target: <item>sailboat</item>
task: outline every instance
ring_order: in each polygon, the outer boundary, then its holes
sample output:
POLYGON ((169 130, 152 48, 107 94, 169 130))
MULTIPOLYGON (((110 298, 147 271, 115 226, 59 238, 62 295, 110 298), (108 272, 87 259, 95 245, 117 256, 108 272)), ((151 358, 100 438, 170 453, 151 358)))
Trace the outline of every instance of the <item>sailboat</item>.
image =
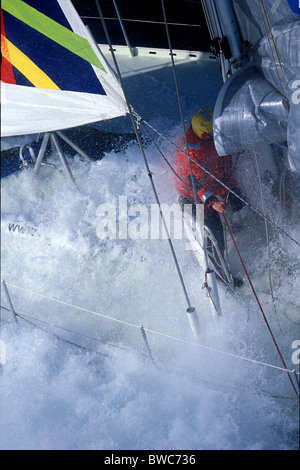
MULTIPOLYGON (((298 96, 299 48, 287 50, 286 45, 291 41, 299 42, 299 11, 294 12, 285 0, 278 2, 260 2, 259 18, 252 2, 233 2, 215 1, 202 3, 211 37, 214 58, 209 54, 200 55, 166 51, 153 51, 144 58, 144 65, 156 60, 158 70, 177 53, 177 64, 194 63, 200 58, 201 66, 210 70, 212 62, 214 69, 211 76, 215 77, 215 58, 220 71, 222 86, 214 107, 214 141, 219 155, 241 152, 237 169, 242 177, 247 170, 251 152, 258 154, 258 146, 267 157, 264 161, 271 182, 274 171, 278 172, 276 182, 283 181, 289 169, 294 173, 299 172, 299 144, 296 134, 299 113, 298 96), (286 38, 281 51, 287 53, 283 60, 280 47, 283 31, 286 38), (289 84, 283 88, 283 80, 289 84)), ((3 18, 3 82, 1 87, 2 101, 2 136, 6 137, 42 134, 42 143, 34 165, 34 174, 38 173, 43 162, 46 147, 50 138, 63 163, 68 178, 73 182, 73 177, 59 146, 58 137, 64 138, 63 130, 85 124, 104 123, 111 118, 115 122, 132 111, 126 100, 119 76, 113 62, 104 52, 105 46, 98 47, 89 31, 82 23, 71 2, 66 0, 49 2, 13 0, 2 1, 3 18), (31 56, 26 48, 29 42, 40 45, 33 50, 37 55, 31 56), (71 76, 80 80, 64 80, 64 73, 74 71, 71 76), (55 59, 48 69, 50 53, 55 59)), ((134 70, 134 57, 130 58, 122 52, 124 62, 123 69, 129 80, 136 80, 139 71, 134 70)), ((187 311, 194 337, 199 338, 199 322, 189 298, 187 311)), ((218 294, 213 279, 209 289, 215 307, 218 294)), ((147 125, 141 111, 137 109, 133 116, 142 126, 147 125)), ((256 209, 256 214, 265 222, 270 223, 270 218, 262 209, 256 209)), ((251 212, 257 201, 258 190, 247 205, 251 212)), ((227 286, 240 302, 241 298, 230 285, 230 270, 229 266, 227 286)), ((200 253, 203 260, 203 239, 195 249, 194 254, 200 253)), ((10 310, 14 311, 9 294, 4 284, 10 310)), ((23 225, 17 221, 11 232, 18 233, 17 225, 23 225)), ((220 269, 226 270, 228 260, 224 260, 220 269)), ((288 239, 299 245, 296 235, 288 239)), ((148 177, 153 181, 151 169, 147 167, 148 177)), ((142 333, 147 349, 148 344, 143 327, 142 333)), ((65 306, 70 309, 73 304, 65 302, 65 306)), ((250 184, 250 196, 254 193, 250 184)), ((30 237, 34 232, 29 228, 30 237)), ((245 181, 246 191, 249 181, 245 181)), ((122 70, 122 56, 120 60, 122 70)))

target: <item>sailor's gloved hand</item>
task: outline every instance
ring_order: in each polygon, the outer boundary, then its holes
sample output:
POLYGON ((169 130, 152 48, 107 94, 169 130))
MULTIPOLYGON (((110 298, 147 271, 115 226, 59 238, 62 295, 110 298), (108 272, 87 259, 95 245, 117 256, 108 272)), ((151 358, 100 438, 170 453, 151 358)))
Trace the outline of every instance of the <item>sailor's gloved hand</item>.
POLYGON ((212 205, 213 209, 223 214, 229 206, 225 202, 221 201, 215 201, 212 205))

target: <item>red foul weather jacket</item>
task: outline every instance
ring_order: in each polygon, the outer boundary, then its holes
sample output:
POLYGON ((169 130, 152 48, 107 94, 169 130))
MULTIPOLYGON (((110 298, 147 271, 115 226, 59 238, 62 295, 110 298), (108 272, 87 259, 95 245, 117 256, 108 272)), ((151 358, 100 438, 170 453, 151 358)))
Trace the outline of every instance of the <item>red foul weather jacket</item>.
MULTIPOLYGON (((225 200, 228 192, 226 188, 211 176, 210 173, 220 181, 230 188, 236 185, 232 176, 232 162, 231 156, 222 157, 218 155, 211 135, 203 134, 202 139, 199 138, 190 127, 187 131, 187 139, 190 157, 198 163, 209 172, 209 174, 191 160, 191 163, 197 197, 197 202, 202 202, 209 208, 219 197, 225 200)), ((194 194, 192 185, 189 161, 188 157, 179 150, 177 150, 177 156, 175 166, 175 170, 182 180, 190 186, 186 186, 180 179, 176 178, 176 188, 181 195, 194 201, 194 194)), ((187 154, 185 137, 182 137, 179 143, 179 148, 187 154)))

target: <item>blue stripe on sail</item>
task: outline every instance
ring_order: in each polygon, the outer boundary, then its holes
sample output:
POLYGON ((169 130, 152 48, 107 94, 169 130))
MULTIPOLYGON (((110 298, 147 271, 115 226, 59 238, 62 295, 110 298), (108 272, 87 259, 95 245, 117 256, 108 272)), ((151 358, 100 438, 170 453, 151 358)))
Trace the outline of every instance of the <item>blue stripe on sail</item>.
POLYGON ((288 2, 292 11, 295 13, 299 14, 300 16, 300 4, 299 0, 288 0, 288 2))
POLYGON ((72 29, 68 21, 56 0, 22 0, 27 4, 45 15, 50 18, 72 31, 72 29))
POLYGON ((13 66, 13 71, 15 79, 17 85, 25 86, 29 86, 33 87, 34 85, 20 72, 17 68, 13 66))
MULTIPOLYGON (((91 65, 83 59, 45 36, 11 15, 7 12, 3 11, 6 34, 7 39, 10 41, 27 56, 62 90, 105 95, 106 94, 91 65)), ((16 77, 16 85, 32 86, 20 72, 16 77)))

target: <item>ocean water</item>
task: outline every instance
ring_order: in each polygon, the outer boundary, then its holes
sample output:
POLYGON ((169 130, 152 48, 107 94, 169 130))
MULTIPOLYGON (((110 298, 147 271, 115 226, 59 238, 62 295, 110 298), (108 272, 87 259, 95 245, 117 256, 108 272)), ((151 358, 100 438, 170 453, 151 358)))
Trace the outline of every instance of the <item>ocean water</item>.
MULTIPOLYGON (((223 317, 216 317, 204 286, 204 268, 187 249, 185 237, 172 240, 191 305, 196 309, 200 327, 200 338, 196 345, 186 311, 188 307, 167 239, 151 236, 151 230, 157 228, 157 207, 139 146, 133 140, 117 150, 107 152, 102 160, 88 162, 76 156, 68 158, 78 188, 71 187, 56 156, 48 157, 57 168, 42 167, 38 178, 33 178, 32 167, 1 179, 1 276, 5 281, 18 316, 18 326, 12 320, 2 286, 1 295, 0 437, 0 449, 200 450, 243 449, 297 449, 299 438, 299 408, 293 409, 296 397, 260 311, 247 282, 238 292, 242 300, 235 298, 220 286, 219 293, 223 317), (109 216, 110 237, 101 238, 101 221, 109 216), (141 325, 146 333, 151 355, 143 339, 141 325)), ((246 206, 231 222, 243 227, 234 231, 237 243, 288 369, 297 369, 298 365, 300 266, 299 246, 282 233, 268 226, 269 252, 266 243, 265 223, 246 206), (270 296, 270 278, 273 292, 270 296)), ((149 67, 138 75, 132 74, 126 59, 125 81, 130 101, 138 112, 172 142, 177 142, 182 133, 174 84, 170 85, 171 66, 149 67)), ((177 68, 184 115, 187 120, 204 104, 213 108, 221 80, 214 60, 204 58, 200 61, 181 63, 177 68)), ((262 187, 269 218, 277 223, 294 238, 299 240, 298 202, 280 210, 280 201, 274 197, 269 179, 274 169, 266 148, 257 151, 262 179, 262 187)), ((162 203, 172 206, 177 200, 173 174, 154 145, 141 130, 152 176, 162 203)), ((239 180, 250 203, 263 211, 253 157, 242 155, 236 169, 239 180)), ((175 147, 154 133, 155 142, 173 165, 175 160, 175 147)), ((246 278, 228 236, 230 266, 239 275, 246 278)), ((103 124, 118 130, 120 119, 103 124)))
MULTIPOLYGON (((192 253, 186 250, 185 239, 173 241, 190 299, 198 315, 200 326, 199 345, 195 344, 186 312, 187 306, 167 241, 163 239, 139 238, 138 217, 146 214, 151 224, 151 207, 155 202, 138 145, 134 141, 118 152, 108 152, 102 160, 90 163, 76 157, 69 160, 78 188, 70 187, 54 155, 50 159, 59 167, 55 170, 43 166, 39 178, 33 178, 31 168, 1 180, 2 227, 1 248, 2 278, 6 281, 15 309, 22 316, 16 326, 6 309, 1 309, 1 338, 3 349, 0 382, 0 449, 196 450, 247 449, 275 449, 294 450, 298 448, 299 428, 298 409, 294 409, 295 395, 259 310, 246 283, 239 292, 245 303, 235 299, 221 287, 222 318, 213 315, 210 301, 203 286, 205 270, 195 262, 192 253), (116 220, 128 223, 129 238, 99 239, 99 223, 103 217, 103 204, 111 204, 106 209, 116 208, 116 220), (145 329, 153 360, 149 355, 140 330, 141 324, 145 329), (125 196, 128 216, 117 212, 125 196), (12 223, 25 229, 8 230, 12 223)), ((295 369, 299 355, 294 341, 299 338, 299 251, 297 246, 283 235, 272 235, 270 243, 274 301, 269 294, 267 259, 263 224, 246 208, 240 218, 244 223, 244 229, 236 235, 242 253, 275 336, 282 351, 289 369, 295 369)), ((152 173, 161 201, 170 205, 177 200, 173 176, 154 145, 148 142, 145 147, 152 173)), ((295 237, 299 230, 286 213, 283 221, 285 229, 295 237)), ((174 163, 174 151, 167 142, 159 141, 160 147, 174 163)), ((174 127, 172 136, 175 140, 181 129, 174 127)), ((7 301, 2 294, 1 306, 7 307, 7 301)))

